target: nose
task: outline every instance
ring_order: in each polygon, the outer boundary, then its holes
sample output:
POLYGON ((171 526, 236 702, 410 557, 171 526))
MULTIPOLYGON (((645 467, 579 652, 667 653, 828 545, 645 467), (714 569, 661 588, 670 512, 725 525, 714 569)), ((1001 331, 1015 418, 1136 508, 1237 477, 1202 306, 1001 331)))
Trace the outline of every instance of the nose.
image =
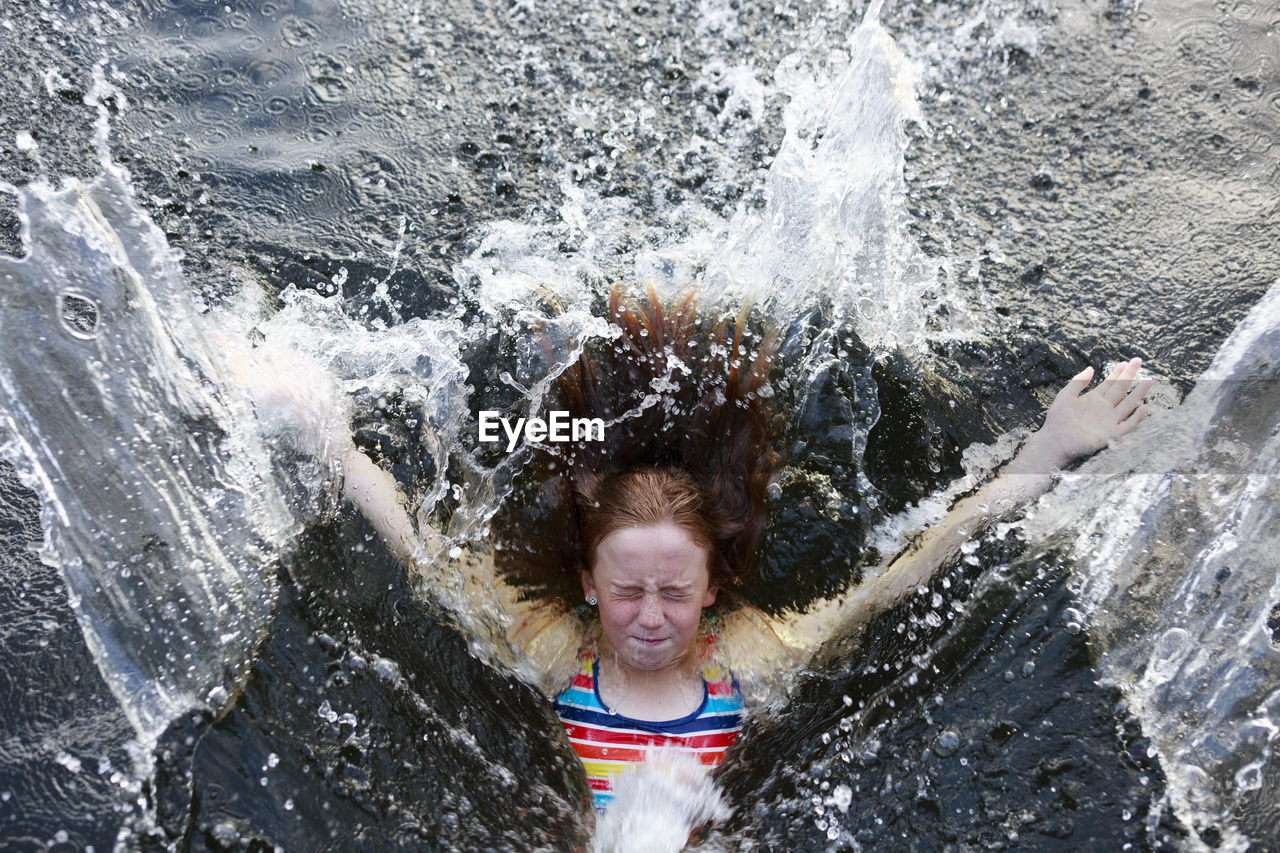
POLYGON ((662 627, 665 622, 665 618, 662 608, 660 597, 656 595, 646 595, 643 600, 638 618, 638 622, 641 627, 653 629, 662 627))

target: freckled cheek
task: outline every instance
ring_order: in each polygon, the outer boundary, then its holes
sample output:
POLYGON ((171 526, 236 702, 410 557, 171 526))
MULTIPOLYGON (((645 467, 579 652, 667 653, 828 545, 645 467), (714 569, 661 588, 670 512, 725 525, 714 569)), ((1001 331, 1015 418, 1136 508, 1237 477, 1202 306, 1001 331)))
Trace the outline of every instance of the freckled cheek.
POLYGON ((690 605, 683 605, 673 610, 669 609, 667 613, 668 620, 675 625, 687 630, 696 628, 700 620, 702 608, 690 605))
POLYGON ((601 612, 602 621, 607 624, 625 627, 637 619, 640 611, 639 607, 630 602, 616 602, 611 602, 601 612))

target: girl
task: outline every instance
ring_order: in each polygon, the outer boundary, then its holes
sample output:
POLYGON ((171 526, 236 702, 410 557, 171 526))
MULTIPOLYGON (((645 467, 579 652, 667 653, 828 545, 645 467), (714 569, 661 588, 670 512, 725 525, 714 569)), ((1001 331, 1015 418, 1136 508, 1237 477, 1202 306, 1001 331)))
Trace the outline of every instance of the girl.
MULTIPOLYGON (((505 502, 494 519, 493 561, 469 560, 463 573, 465 597, 476 603, 494 595, 508 617, 503 639, 520 653, 513 663, 548 694, 586 771, 597 810, 605 810, 618 774, 662 749, 686 753, 706 770, 716 765, 741 729, 744 708, 830 636, 846 635, 920 586, 982 526, 1046 491, 1054 470, 1130 431, 1143 419, 1150 380, 1134 384, 1141 361, 1127 361, 1086 394, 1093 370, 1085 367, 1056 396, 1042 425, 994 480, 960 501, 916 546, 894 559, 881 575, 803 613, 775 619, 738 600, 709 611, 748 570, 765 521, 764 498, 781 459, 774 448, 781 421, 770 409, 769 373, 778 339, 768 333, 752 344, 743 319, 703 329, 691 295, 663 307, 651 290, 645 302, 628 302, 617 287, 610 295, 608 315, 619 336, 579 359, 557 379, 557 406, 575 417, 603 418, 607 425, 604 440, 535 447, 531 477, 539 492, 534 503, 505 502)), ((241 377, 271 377, 248 382, 259 406, 292 412, 304 445, 343 474, 343 490, 408 566, 446 582, 445 571, 429 563, 392 478, 357 449, 345 427, 323 429, 324 420, 282 387, 280 371, 247 371, 249 354, 242 348, 231 358, 241 377)))

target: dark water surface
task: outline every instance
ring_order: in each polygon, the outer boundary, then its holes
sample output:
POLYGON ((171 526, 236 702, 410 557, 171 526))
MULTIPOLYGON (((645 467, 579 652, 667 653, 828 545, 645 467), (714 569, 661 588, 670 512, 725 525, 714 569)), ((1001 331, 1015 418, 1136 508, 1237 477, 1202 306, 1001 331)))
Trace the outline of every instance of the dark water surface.
MULTIPOLYGON (((107 97, 111 156, 130 171, 142 206, 165 233, 193 290, 214 303, 259 280, 272 297, 288 285, 344 295, 350 314, 386 324, 455 312, 476 335, 461 347, 476 410, 512 394, 500 372, 519 369, 519 328, 483 311, 478 284, 553 256, 558 294, 633 277, 647 251, 674 269, 706 257, 671 245, 723 236, 736 212, 766 209, 768 170, 784 138, 787 105, 811 94, 774 69, 793 53, 801 66, 833 67, 864 10, 825 2, 494 3, 16 3, 0 10, 0 181, 94 175, 94 64, 120 94, 107 97)), ((899 3, 880 15, 886 30, 918 68, 919 122, 908 122, 902 209, 886 201, 880 227, 927 281, 922 349, 849 346, 799 400, 786 437, 797 444, 748 597, 776 610, 833 591, 876 562, 875 527, 961 473, 960 449, 1035 423, 1053 390, 1080 367, 1134 354, 1184 392, 1280 272, 1279 7, 1277 3, 899 3)), ((129 725, 85 646, 59 576, 24 547, 40 538, 37 501, 5 467, 0 473, 0 622, 0 833, 7 849, 569 849, 590 844, 581 780, 546 706, 527 685, 478 661, 452 620, 415 592, 357 519, 312 527, 282 563, 270 626, 246 686, 225 714, 183 717, 161 738, 151 778, 132 778, 129 725)), ((1062 554, 1024 551, 1017 534, 983 541, 976 568, 964 562, 803 675, 786 707, 757 721, 721 777, 736 815, 705 838, 712 850, 1229 850, 1227 827, 1187 826, 1165 803, 1166 774, 1120 690, 1099 685, 1062 554)), ((410 403, 379 406, 358 398, 358 433, 413 492, 432 479, 410 403)), ((799 336, 854 329, 818 292, 799 336)), ((0 196, 0 250, 21 253, 13 198, 0 196)), ((1248 808, 1250 850, 1280 850, 1280 834, 1248 808)))

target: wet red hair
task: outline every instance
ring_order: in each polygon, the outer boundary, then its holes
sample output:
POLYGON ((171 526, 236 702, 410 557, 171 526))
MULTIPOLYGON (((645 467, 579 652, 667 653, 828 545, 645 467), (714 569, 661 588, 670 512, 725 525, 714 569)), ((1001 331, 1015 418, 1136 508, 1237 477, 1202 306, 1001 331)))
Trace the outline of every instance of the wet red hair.
POLYGON ((610 291, 607 317, 620 333, 614 340, 598 340, 556 378, 554 407, 576 418, 602 418, 606 424, 604 441, 582 441, 537 451, 532 473, 539 484, 536 495, 504 503, 494 520, 496 564, 509 581, 575 599, 578 571, 590 569, 596 546, 608 534, 623 527, 673 521, 708 551, 711 582, 718 585, 740 579, 749 569, 765 523, 765 492, 781 460, 774 446, 782 421, 770 408, 769 371, 778 347, 778 336, 770 330, 749 330, 745 308, 736 316, 707 324, 700 319, 695 295, 687 293, 664 305, 650 286, 643 299, 628 299, 617 285, 610 291))
POLYGON ((689 474, 681 469, 666 467, 646 467, 611 475, 603 479, 590 478, 575 485, 578 526, 578 565, 589 567, 594 563, 595 550, 604 539, 618 530, 672 523, 684 530, 693 542, 708 553, 707 569, 713 577, 724 573, 715 565, 718 531, 708 500, 689 474))

